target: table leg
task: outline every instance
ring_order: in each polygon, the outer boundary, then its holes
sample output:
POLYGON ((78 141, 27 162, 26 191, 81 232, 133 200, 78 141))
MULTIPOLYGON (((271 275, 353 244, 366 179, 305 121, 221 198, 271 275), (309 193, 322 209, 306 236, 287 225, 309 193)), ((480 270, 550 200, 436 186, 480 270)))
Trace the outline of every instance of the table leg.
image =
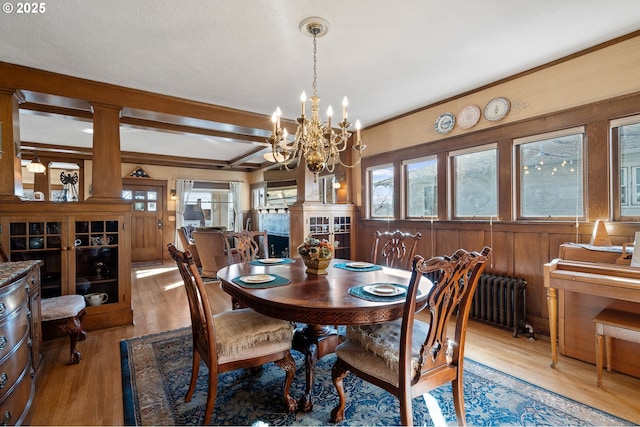
POLYGON ((296 328, 293 340, 293 348, 305 355, 306 384, 305 389, 305 394, 301 397, 298 405, 298 409, 303 412, 309 412, 313 409, 313 405, 311 392, 313 385, 315 373, 316 361, 328 354, 332 354, 339 342, 338 330, 334 327, 321 325, 302 325, 296 328))
POLYGON ((557 363, 557 346, 558 330, 557 299, 557 290, 554 288, 547 288, 547 297, 549 316, 550 339, 551 345, 551 358, 552 360, 550 366, 554 369, 557 363))

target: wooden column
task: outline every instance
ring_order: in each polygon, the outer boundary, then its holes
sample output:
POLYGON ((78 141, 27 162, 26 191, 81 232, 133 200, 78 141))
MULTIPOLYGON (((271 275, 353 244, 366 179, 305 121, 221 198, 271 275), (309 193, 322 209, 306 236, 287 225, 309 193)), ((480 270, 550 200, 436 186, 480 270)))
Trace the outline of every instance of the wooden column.
POLYGON ((21 147, 19 129, 19 110, 18 101, 15 89, 6 89, 0 88, 0 121, 1 125, 0 144, 0 151, 2 151, 2 155, 0 159, 0 200, 4 201, 19 200, 21 195, 23 195, 22 176, 20 152, 21 147))
POLYGON ((122 186, 121 169, 120 141, 119 124, 121 107, 101 104, 92 104, 93 112, 93 140, 91 196, 87 201, 104 201, 108 199, 116 199, 121 201, 122 186))
POLYGON ((296 170, 297 192, 296 204, 303 204, 306 202, 319 203, 321 200, 318 182, 314 182, 314 175, 305 167, 305 159, 302 158, 300 164, 296 170))

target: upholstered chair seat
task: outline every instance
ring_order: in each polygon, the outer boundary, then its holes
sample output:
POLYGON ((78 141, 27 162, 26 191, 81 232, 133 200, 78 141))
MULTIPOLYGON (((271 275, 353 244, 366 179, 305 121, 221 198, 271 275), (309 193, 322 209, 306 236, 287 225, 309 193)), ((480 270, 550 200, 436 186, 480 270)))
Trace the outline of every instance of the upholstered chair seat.
MULTIPOLYGON (((358 366, 361 371, 399 387, 399 353, 402 318, 388 323, 347 327, 346 332, 347 341, 336 349, 336 355, 353 366, 358 366)), ((415 321, 413 335, 411 377, 415 377, 419 366, 418 358, 429 329, 429 324, 421 321, 415 321)))
POLYGON ((219 364, 237 360, 257 357, 285 351, 290 349, 294 331, 294 327, 290 322, 269 317, 256 312, 251 309, 246 308, 219 313, 213 316, 216 333, 216 347, 219 364))

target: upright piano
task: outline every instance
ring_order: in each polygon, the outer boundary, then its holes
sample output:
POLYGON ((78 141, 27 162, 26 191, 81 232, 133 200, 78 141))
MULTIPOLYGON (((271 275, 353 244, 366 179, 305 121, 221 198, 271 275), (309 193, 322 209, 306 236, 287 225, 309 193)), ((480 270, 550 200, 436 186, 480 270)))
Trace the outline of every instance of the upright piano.
MULTIPOLYGON (((595 331, 592 318, 603 309, 608 307, 631 312, 640 313, 640 268, 629 266, 631 256, 624 247, 602 247, 590 245, 568 243, 561 245, 559 257, 544 265, 544 285, 547 289, 552 359, 551 366, 555 367, 558 360, 558 347, 561 354, 595 364, 595 331)), ((640 377, 640 364, 637 357, 640 352, 640 345, 622 341, 614 343, 612 368, 617 371, 640 377)))

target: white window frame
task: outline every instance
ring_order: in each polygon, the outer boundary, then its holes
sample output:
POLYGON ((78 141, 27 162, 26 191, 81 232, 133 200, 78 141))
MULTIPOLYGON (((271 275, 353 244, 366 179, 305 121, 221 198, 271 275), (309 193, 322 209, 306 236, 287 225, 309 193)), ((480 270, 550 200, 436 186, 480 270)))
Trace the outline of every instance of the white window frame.
POLYGON ((405 160, 401 161, 401 180, 400 187, 401 209, 401 217, 407 219, 436 219, 438 212, 438 201, 437 170, 438 164, 437 155, 432 155, 423 157, 405 160), (410 217, 408 214, 408 206, 409 198, 407 182, 408 179, 407 166, 412 164, 424 162, 428 162, 431 161, 435 161, 436 165, 436 184, 434 194, 435 215, 419 217, 410 217))
POLYGON ((471 154, 488 151, 492 150, 496 152, 496 208, 496 214, 486 218, 496 218, 499 211, 499 192, 500 190, 498 186, 498 160, 499 152, 497 143, 490 143, 485 145, 452 151, 447 154, 448 158, 447 167, 447 181, 450 188, 447 195, 448 215, 449 219, 458 220, 473 220, 485 218, 486 217, 455 216, 455 208, 454 203, 456 187, 455 185, 454 178, 453 162, 455 157, 468 154, 471 154))
POLYGON ((586 130, 584 126, 575 127, 518 138, 513 140, 512 165, 512 187, 513 191, 512 198, 512 212, 513 218, 524 220, 532 219, 539 220, 549 219, 556 220, 559 218, 548 218, 543 216, 535 217, 524 217, 519 210, 521 207, 521 200, 522 194, 518 179, 520 171, 518 161, 517 151, 520 145, 530 143, 566 136, 578 134, 582 134, 582 166, 581 164, 582 176, 581 178, 583 183, 582 188, 583 194, 582 207, 582 211, 579 216, 576 211, 575 217, 584 218, 586 206, 586 188, 584 184, 586 169, 585 161, 586 153, 586 148, 585 144, 586 136, 585 134, 586 130))
POLYGON ((372 179, 371 181, 372 172, 379 169, 385 169, 390 168, 393 172, 392 176, 393 184, 393 194, 395 198, 395 190, 396 184, 394 179, 395 173, 395 168, 393 163, 386 163, 383 164, 367 167, 365 171, 366 179, 366 195, 367 217, 369 219, 376 219, 385 220, 394 219, 394 214, 388 217, 382 216, 374 216, 372 213, 372 179))

